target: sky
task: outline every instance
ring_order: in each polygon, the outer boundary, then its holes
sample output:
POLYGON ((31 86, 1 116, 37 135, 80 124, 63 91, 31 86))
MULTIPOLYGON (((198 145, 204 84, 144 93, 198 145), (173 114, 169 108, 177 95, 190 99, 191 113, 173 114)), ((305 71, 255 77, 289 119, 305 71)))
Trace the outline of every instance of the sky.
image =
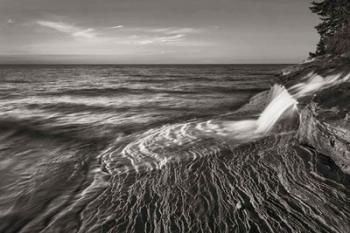
POLYGON ((0 0, 0 63, 40 63, 79 64, 83 63, 110 64, 169 64, 228 63, 232 64, 253 63, 298 63, 307 57, 309 52, 314 50, 319 37, 314 28, 319 19, 308 10, 310 2, 306 0, 0 0))

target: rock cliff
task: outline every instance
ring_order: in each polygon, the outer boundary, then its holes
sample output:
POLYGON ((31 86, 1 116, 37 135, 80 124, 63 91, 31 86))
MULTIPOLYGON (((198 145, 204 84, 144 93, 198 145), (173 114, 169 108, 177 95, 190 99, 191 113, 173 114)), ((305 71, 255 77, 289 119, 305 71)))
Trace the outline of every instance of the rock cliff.
MULTIPOLYGON (((340 82, 316 91, 312 95, 306 96, 299 100, 299 104, 300 122, 298 130, 297 137, 300 143, 308 145, 314 148, 319 152, 331 158, 345 173, 350 174, 350 79, 340 82)), ((313 72, 325 77, 325 76, 335 74, 340 74, 344 77, 350 73, 350 61, 347 55, 336 57, 322 57, 306 63, 288 69, 282 72, 285 74, 281 76, 281 82, 288 87, 302 81, 308 73, 313 72)))

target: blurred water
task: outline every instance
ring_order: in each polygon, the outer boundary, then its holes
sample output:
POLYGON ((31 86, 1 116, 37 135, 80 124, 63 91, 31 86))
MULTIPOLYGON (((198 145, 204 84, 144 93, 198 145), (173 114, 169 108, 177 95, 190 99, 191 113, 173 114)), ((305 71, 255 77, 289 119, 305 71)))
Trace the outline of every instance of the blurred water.
MULTIPOLYGON (((252 111, 251 115, 237 115, 234 111, 247 102, 251 96, 272 86, 282 65, 144 66, 0 66, 0 232, 237 232, 299 232, 303 228, 310 232, 345 232, 350 209, 343 205, 349 201, 348 189, 336 183, 325 184, 314 169, 304 161, 308 159, 318 164, 319 155, 308 148, 295 148, 291 133, 284 136, 270 135, 267 139, 256 140, 252 137, 245 137, 243 147, 239 137, 221 130, 229 128, 228 122, 250 118, 258 119, 258 111, 252 111), (335 213, 337 208, 343 208, 341 216, 337 219, 335 213), (329 201, 331 205, 319 206, 323 201, 329 201)), ((243 132, 251 122, 235 127, 233 131, 243 132)), ((270 111, 264 122, 277 118, 270 111)))

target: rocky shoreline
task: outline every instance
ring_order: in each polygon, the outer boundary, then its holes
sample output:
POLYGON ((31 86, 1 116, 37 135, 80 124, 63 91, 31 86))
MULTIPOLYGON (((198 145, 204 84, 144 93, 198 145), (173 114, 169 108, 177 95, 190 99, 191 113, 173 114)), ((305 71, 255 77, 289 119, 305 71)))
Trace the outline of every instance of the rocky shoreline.
MULTIPOLYGON (((350 174, 350 79, 346 82, 340 82, 328 87, 319 90, 298 100, 299 125, 297 129, 296 137, 299 143, 313 148, 318 152, 332 159, 339 168, 346 174, 350 174)), ((342 55, 344 56, 333 57, 329 56, 321 57, 307 61, 302 64, 291 66, 281 71, 278 79, 278 83, 288 88, 305 81, 305 77, 312 72, 324 77, 334 74, 341 74, 345 76, 350 74, 350 56, 342 55)), ((245 114, 248 112, 257 111, 261 112, 271 100, 271 91, 267 90, 259 93, 253 96, 248 103, 234 113, 245 114)))
MULTIPOLYGON (((297 137, 300 143, 313 147, 317 151, 331 158, 341 169, 345 173, 350 174, 350 84, 349 80, 346 82, 342 82, 316 92, 312 95, 299 100, 299 106, 300 122, 297 134, 297 137)), ((337 73, 345 75, 350 74, 349 57, 344 55, 337 57, 322 57, 306 63, 292 67, 282 72, 281 79, 282 84, 288 87, 294 84, 302 81, 306 74, 313 72, 323 76, 331 75, 337 73)))

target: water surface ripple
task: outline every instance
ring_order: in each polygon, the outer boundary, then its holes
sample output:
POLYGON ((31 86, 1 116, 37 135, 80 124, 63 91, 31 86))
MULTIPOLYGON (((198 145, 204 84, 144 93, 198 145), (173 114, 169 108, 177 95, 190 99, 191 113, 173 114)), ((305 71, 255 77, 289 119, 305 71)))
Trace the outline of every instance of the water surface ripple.
POLYGON ((8 233, 57 232, 206 232, 301 232, 348 233, 350 225, 350 177, 346 175, 327 157, 306 146, 299 144, 294 137, 298 119, 288 119, 289 123, 281 122, 276 130, 264 137, 242 139, 224 132, 226 122, 258 117, 262 106, 250 105, 250 111, 236 112, 253 95, 271 87, 281 66, 261 65, 218 65, 214 66, 0 66, 0 232, 8 233))

